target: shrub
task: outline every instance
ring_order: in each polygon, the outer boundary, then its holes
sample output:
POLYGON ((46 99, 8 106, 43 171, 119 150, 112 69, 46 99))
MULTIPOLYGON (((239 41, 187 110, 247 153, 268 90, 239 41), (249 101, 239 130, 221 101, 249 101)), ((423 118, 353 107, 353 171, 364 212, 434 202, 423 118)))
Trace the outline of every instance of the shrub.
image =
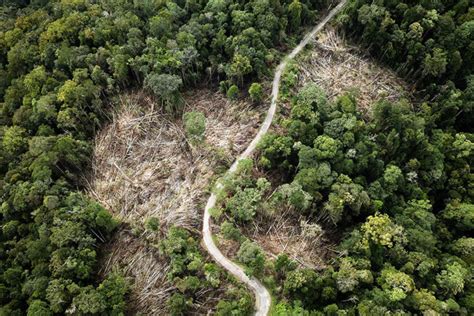
POLYGON ((188 308, 188 301, 187 301, 185 296, 179 293, 175 293, 168 299, 167 303, 169 311, 172 316, 178 316, 185 315, 188 308))
POLYGON ((146 220, 145 225, 146 229, 154 232, 158 231, 160 227, 160 222, 158 218, 155 217, 151 217, 146 220))
POLYGON ((237 99, 239 94, 239 90, 237 86, 236 85, 232 85, 227 91, 227 98, 231 100, 235 100, 237 99))
POLYGON ((231 222, 225 221, 221 224, 221 232, 224 237, 224 238, 237 241, 240 241, 242 236, 240 230, 236 227, 231 222))
POLYGON ((203 113, 199 112, 186 112, 183 117, 186 136, 192 141, 203 141, 204 134, 206 127, 206 119, 203 113))
POLYGON ((250 99, 255 103, 259 103, 262 101, 263 97, 263 90, 261 84, 257 83, 252 83, 248 91, 250 96, 250 99))
POLYGON ((264 269, 265 259, 264 254, 261 248, 255 243, 249 240, 245 240, 242 244, 237 254, 237 257, 240 262, 246 265, 246 274, 251 276, 253 275, 257 276, 262 274, 264 269))

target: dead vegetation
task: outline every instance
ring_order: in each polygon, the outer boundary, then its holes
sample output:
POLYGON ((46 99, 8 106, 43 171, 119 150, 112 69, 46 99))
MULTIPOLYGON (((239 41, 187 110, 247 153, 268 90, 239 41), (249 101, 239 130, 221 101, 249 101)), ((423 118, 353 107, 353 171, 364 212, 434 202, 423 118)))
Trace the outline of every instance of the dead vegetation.
MULTIPOLYGON (((191 146, 185 136, 181 119, 175 119, 159 111, 153 100, 141 91, 122 96, 109 124, 96 136, 89 193, 123 222, 122 227, 104 248, 105 254, 101 265, 103 274, 117 267, 121 269, 131 281, 131 301, 128 305, 141 314, 158 315, 166 314, 165 303, 173 287, 166 279, 168 263, 148 241, 147 232, 142 229, 146 218, 154 217, 159 219, 161 234, 174 224, 197 232, 200 226, 206 193, 217 168, 225 170, 234 157, 243 150, 256 132, 259 125, 261 111, 244 102, 229 102, 220 94, 205 90, 198 90, 185 95, 185 111, 202 111, 206 117, 205 143, 191 146)), ((197 304, 196 309, 205 308, 219 293, 201 293, 202 297, 197 304)))
POLYGON ((314 223, 318 220, 309 222, 304 216, 295 216, 296 211, 293 209, 288 209, 274 214, 261 215, 250 225, 244 229, 244 233, 259 244, 269 257, 275 258, 280 254, 285 253, 302 267, 320 270, 325 268, 328 260, 333 254, 331 248, 333 244, 322 227, 314 223))
POLYGON ((370 109, 374 102, 382 98, 385 98, 390 101, 396 101, 402 98, 410 98, 409 93, 410 89, 404 81, 397 77, 395 73, 385 67, 380 67, 376 62, 365 56, 361 51, 347 43, 333 28, 328 28, 321 32, 316 40, 311 41, 314 47, 299 63, 299 74, 300 86, 307 82, 314 82, 323 88, 331 99, 344 93, 349 91, 355 93, 358 103, 359 108, 363 114, 370 115, 370 109))

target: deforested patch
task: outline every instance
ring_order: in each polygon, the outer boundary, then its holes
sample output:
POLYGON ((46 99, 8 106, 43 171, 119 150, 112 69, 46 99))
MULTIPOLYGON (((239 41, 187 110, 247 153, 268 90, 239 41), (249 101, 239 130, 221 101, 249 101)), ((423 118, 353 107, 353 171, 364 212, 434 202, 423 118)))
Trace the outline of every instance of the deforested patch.
MULTIPOLYGON (((176 288, 165 278, 169 267, 169 261, 158 252, 159 241, 171 226, 179 226, 199 234, 205 200, 211 184, 219 170, 225 171, 237 155, 244 150, 257 131, 263 109, 242 101, 230 102, 219 93, 201 89, 186 94, 184 112, 197 111, 203 113, 206 119, 206 128, 203 141, 197 143, 187 140, 182 118, 164 113, 151 97, 140 91, 121 96, 110 122, 96 137, 92 165, 94 170, 89 178, 89 194, 103 205, 123 223, 111 242, 106 244, 101 262, 101 275, 119 267, 131 282, 129 305, 133 312, 150 315, 167 314, 165 302, 176 288), (145 222, 152 217, 159 222, 159 231, 152 236, 145 228, 145 222)), ((200 300, 192 304, 197 314, 214 307, 225 287, 214 293, 196 293, 200 300)))
POLYGON ((300 72, 298 85, 302 86, 307 82, 314 82, 326 91, 330 100, 349 91, 355 95, 359 109, 364 115, 370 115, 374 101, 384 98, 389 101, 394 102, 404 98, 411 99, 410 86, 387 67, 382 67, 356 47, 347 43, 342 35, 332 28, 328 28, 321 32, 317 38, 312 41, 313 47, 297 64, 300 72))

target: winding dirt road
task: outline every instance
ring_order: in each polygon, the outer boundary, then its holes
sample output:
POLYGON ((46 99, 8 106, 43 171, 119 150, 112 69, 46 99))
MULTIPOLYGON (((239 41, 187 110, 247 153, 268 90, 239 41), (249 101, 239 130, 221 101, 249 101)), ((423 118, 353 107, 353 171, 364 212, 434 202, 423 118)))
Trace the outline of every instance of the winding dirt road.
MULTIPOLYGON (((213 192, 207 202, 204 213, 203 226, 203 238, 204 246, 215 261, 238 279, 244 283, 255 293, 256 299, 256 316, 264 316, 268 314, 271 306, 271 296, 269 292, 261 282, 253 277, 248 277, 242 268, 223 255, 221 251, 216 246, 212 238, 212 233, 210 227, 210 215, 209 210, 215 206, 216 200, 216 196, 213 192)), ((288 61, 294 58, 308 43, 314 35, 320 31, 326 24, 330 20, 340 11, 345 4, 347 0, 342 0, 337 6, 333 8, 325 18, 308 33, 298 45, 283 60, 276 69, 272 86, 272 93, 271 104, 269 108, 265 119, 257 134, 246 149, 234 162, 226 174, 231 174, 235 172, 239 161, 249 157, 255 149, 257 144, 267 132, 272 122, 275 113, 279 90, 280 81, 282 73, 286 66, 288 61)), ((216 185, 216 189, 222 188, 222 184, 218 181, 216 185)))

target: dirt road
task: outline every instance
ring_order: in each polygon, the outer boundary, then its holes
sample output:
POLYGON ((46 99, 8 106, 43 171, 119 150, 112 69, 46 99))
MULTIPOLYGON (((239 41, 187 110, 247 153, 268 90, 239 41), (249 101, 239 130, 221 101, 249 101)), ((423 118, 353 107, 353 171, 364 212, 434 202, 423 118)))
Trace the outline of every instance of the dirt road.
MULTIPOLYGON (((236 264, 222 254, 213 241, 210 226, 210 215, 209 210, 216 204, 216 196, 213 192, 209 198, 204 211, 203 228, 203 238, 204 246, 217 263, 219 264, 238 279, 244 283, 255 293, 256 299, 256 316, 264 316, 268 314, 271 306, 271 296, 269 292, 262 283, 253 277, 249 278, 241 267, 236 264)), ((282 73, 286 66, 288 61, 294 58, 325 25, 330 20, 340 11, 345 4, 347 0, 342 0, 336 7, 331 10, 327 16, 306 35, 303 39, 282 61, 276 69, 272 86, 272 94, 271 103, 264 121, 259 131, 247 148, 235 161, 227 172, 229 174, 236 172, 238 162, 243 159, 249 158, 258 143, 267 132, 272 122, 275 113, 279 90, 280 81, 282 73)), ((221 183, 218 182, 216 186, 217 190, 221 187, 221 183)))

